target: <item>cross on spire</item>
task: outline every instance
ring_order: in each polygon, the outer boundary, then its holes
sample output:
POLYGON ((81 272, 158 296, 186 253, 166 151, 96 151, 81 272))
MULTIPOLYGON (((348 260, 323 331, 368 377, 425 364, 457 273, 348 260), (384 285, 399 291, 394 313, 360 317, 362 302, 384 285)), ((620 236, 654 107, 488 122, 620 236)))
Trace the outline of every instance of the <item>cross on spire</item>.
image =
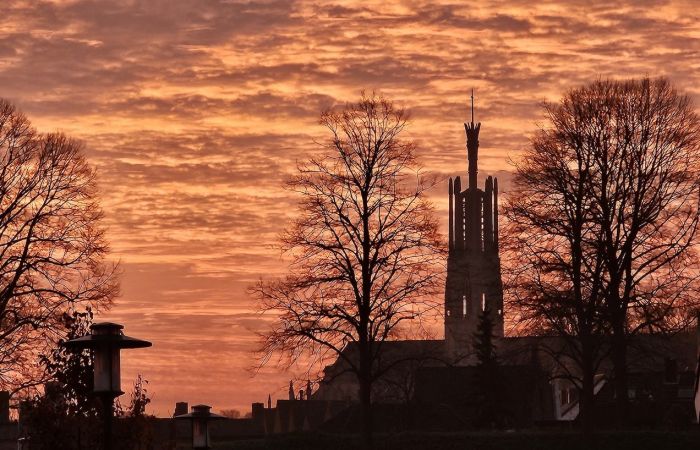
POLYGON ((474 90, 472 87, 471 92, 471 123, 474 124, 474 90))

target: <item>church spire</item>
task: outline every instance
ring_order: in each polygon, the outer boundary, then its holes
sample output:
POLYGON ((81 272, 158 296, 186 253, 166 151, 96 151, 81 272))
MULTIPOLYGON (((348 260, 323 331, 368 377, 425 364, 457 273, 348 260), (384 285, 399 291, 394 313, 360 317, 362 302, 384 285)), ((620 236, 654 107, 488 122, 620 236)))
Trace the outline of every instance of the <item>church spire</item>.
POLYGON ((487 308, 494 324, 494 336, 503 336, 503 293, 498 252, 498 185, 495 176, 485 177, 483 189, 477 187, 480 122, 476 122, 474 90, 468 99, 465 127, 468 162, 468 180, 464 180, 466 190, 462 189, 459 175, 448 181, 449 209, 449 231, 450 243, 445 286, 445 336, 448 353, 455 361, 468 362, 468 358, 481 311, 487 308))
POLYGON ((473 126, 474 122, 474 91, 472 87, 471 94, 471 123, 473 126))
POLYGON ((478 139, 480 127, 481 124, 478 121, 475 125, 474 118, 474 100, 473 91, 472 89, 471 102, 471 122, 464 124, 467 137, 468 169, 468 177, 469 175, 468 185, 470 190, 477 190, 477 178, 478 170, 477 165, 479 140, 478 139))

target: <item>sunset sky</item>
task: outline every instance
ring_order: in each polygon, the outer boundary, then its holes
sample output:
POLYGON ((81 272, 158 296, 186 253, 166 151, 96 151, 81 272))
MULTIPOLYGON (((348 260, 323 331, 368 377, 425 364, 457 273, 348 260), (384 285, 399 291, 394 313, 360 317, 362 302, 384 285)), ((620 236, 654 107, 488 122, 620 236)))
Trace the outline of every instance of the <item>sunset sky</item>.
POLYGON ((287 382, 294 375, 270 365, 254 375, 256 334, 267 327, 246 290, 255 280, 284 274, 285 261, 273 244, 294 212, 295 197, 282 189, 285 181, 297 164, 319 149, 313 142, 325 136, 317 121, 321 110, 358 99, 361 90, 377 91, 411 111, 412 121, 405 138, 415 140, 424 169, 443 177, 445 187, 432 193, 446 230, 446 177, 467 172, 462 122, 467 120, 467 98, 475 88, 477 120, 481 121, 480 175, 495 174, 508 185, 509 157, 516 158, 541 120, 540 102, 556 99, 569 88, 603 77, 667 76, 680 89, 700 101, 700 6, 696 1, 487 1, 479 2, 397 1, 323 3, 319 1, 133 0, 0 1, 0 95, 18 105, 41 131, 61 130, 83 141, 91 164, 97 166, 113 259, 122 262, 122 297, 97 319, 123 322, 127 334, 153 341, 153 348, 123 353, 123 385, 128 387, 138 372, 148 380, 153 402, 150 413, 171 415, 176 401, 211 404, 215 410, 234 408, 249 412, 251 402, 286 396, 287 382))

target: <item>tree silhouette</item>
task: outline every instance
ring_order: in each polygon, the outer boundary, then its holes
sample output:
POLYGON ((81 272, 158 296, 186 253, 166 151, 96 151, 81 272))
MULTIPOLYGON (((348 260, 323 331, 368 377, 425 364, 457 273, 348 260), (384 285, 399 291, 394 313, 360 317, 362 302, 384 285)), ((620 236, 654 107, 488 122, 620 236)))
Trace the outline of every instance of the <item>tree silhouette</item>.
POLYGON ((551 127, 540 130, 518 165, 514 191, 506 207, 513 247, 509 253, 518 269, 511 280, 511 288, 523 318, 540 330, 553 331, 568 338, 569 355, 578 363, 582 376, 582 415, 591 407, 593 398, 593 378, 604 345, 609 345, 614 367, 613 379, 620 421, 624 422, 627 410, 627 349, 629 337, 639 332, 673 332, 688 326, 697 303, 697 258, 693 247, 697 242, 700 156, 700 121, 688 97, 677 93, 666 79, 625 81, 599 81, 571 91, 558 103, 544 105, 551 127))
POLYGON ((479 314, 479 319, 477 325, 477 330, 474 334, 475 344, 474 342, 475 355, 478 362, 478 366, 491 367, 498 365, 495 346, 493 340, 494 335, 493 330, 494 325, 492 319, 489 315, 490 312, 488 307, 485 307, 483 311, 479 314))
MULTIPOLYGON (((74 351, 58 345, 49 355, 43 355, 40 359, 48 380, 42 395, 37 395, 25 402, 26 424, 33 447, 37 449, 76 450, 99 448, 102 410, 101 399, 93 393, 93 358, 90 350, 74 351)), ((117 448, 131 448, 152 438, 151 429, 146 412, 146 407, 151 401, 146 388, 148 382, 138 375, 131 393, 129 404, 125 410, 118 402, 114 406, 114 414, 121 419, 119 438, 115 443, 117 448)), ((82 312, 77 311, 63 314, 64 334, 60 341, 70 340, 89 334, 93 315, 89 308, 82 312)))
POLYGON ((116 412, 116 416, 120 419, 117 423, 119 426, 117 448, 123 449, 146 448, 152 448, 155 441, 155 435, 153 427, 153 416, 149 416, 146 412, 146 407, 151 401, 147 388, 148 382, 139 373, 134 382, 128 406, 124 410, 118 402, 115 406, 116 412))
POLYGON ((283 280, 259 284, 255 290, 262 301, 262 309, 279 315, 276 325, 265 335, 262 350, 264 363, 275 353, 288 363, 300 361, 302 356, 310 357, 310 365, 322 367, 332 358, 340 357, 359 382, 365 440, 371 441, 371 394, 373 382, 387 369, 378 364, 383 342, 398 334, 408 322, 420 324, 421 313, 437 306, 430 296, 439 290, 443 247, 431 207, 424 192, 433 184, 422 175, 416 163, 413 144, 398 138, 406 125, 406 113, 381 97, 364 97, 357 103, 348 105, 341 111, 329 111, 322 115, 321 122, 331 133, 325 154, 299 167, 299 174, 290 182, 290 188, 302 196, 300 215, 282 238, 284 247, 292 257, 290 272, 283 280), (353 352, 342 351, 351 343, 353 352))
MULTIPOLYGON (((74 352, 58 345, 49 355, 41 355, 40 360, 45 370, 48 381, 44 389, 43 395, 37 395, 25 404, 26 417, 25 422, 34 448, 41 449, 85 449, 98 447, 99 436, 94 430, 100 430, 98 418, 101 410, 99 398, 92 394, 93 384, 93 361, 90 351, 74 352)), ((82 312, 64 313, 63 317, 64 335, 62 339, 67 340, 83 336, 88 333, 92 320, 92 310, 82 312)))
POLYGON ((490 310, 487 306, 480 314, 474 338, 474 349, 477 360, 476 371, 476 384, 478 391, 478 400, 477 425, 481 427, 492 427, 501 425, 503 420, 501 416, 503 412, 502 395, 504 389, 499 364, 493 339, 493 333, 494 325, 490 310))
MULTIPOLYGON (((96 416, 100 411, 99 399, 93 393, 93 359, 90 350, 74 351, 59 345, 48 355, 43 355, 39 358, 50 380, 54 385, 54 391, 62 395, 67 414, 82 417, 96 416)), ((63 319, 66 332, 61 341, 65 341, 78 338, 89 334, 93 316, 92 310, 88 308, 83 312, 64 313, 63 319)))
POLYGON ((99 307, 108 305, 118 289, 114 268, 104 265, 107 246, 100 223, 102 216, 96 197, 95 175, 83 156, 79 143, 59 133, 41 135, 33 129, 28 119, 9 103, 0 99, 0 388, 15 392, 43 381, 35 359, 37 354, 47 353, 55 344, 62 330, 63 313, 75 309, 76 305, 99 307))

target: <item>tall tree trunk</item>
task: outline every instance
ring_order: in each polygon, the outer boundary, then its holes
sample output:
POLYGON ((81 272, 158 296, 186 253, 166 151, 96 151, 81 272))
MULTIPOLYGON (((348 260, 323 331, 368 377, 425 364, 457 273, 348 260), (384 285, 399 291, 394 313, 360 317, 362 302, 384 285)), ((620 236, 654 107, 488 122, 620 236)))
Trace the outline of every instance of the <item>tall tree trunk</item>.
POLYGON ((370 328, 370 307, 372 295, 371 291, 370 254, 372 242, 370 235, 370 226, 369 222, 370 214, 368 207, 369 188, 372 178, 371 169, 368 165, 366 176, 365 185, 362 192, 362 227, 363 231, 362 242, 362 300, 359 310, 360 322, 360 397, 363 427, 363 440, 367 449, 372 449, 372 433, 373 423, 371 403, 372 366, 372 342, 370 328))
POLYGON ((360 392, 359 392, 361 411, 362 438, 366 449, 371 449, 373 444, 373 423, 371 399, 371 389, 372 385, 371 372, 371 362, 368 350, 366 349, 360 351, 360 374, 359 378, 360 392))
POLYGON ((585 435, 590 434, 594 428, 594 419, 595 415, 594 410, 595 395, 594 393, 595 377, 592 351, 587 343, 582 346, 582 360, 581 364, 582 374, 582 384, 579 401, 581 425, 582 431, 585 435))

